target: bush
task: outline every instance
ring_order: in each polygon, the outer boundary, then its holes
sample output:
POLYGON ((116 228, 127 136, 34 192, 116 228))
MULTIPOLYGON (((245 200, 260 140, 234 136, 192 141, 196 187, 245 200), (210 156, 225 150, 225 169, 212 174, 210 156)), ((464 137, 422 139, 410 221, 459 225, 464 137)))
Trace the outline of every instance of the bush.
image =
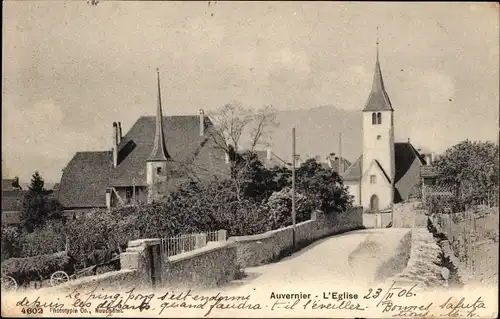
POLYGON ((30 233, 23 233, 20 239, 20 244, 22 252, 22 257, 26 257, 44 254, 49 254, 64 251, 66 240, 65 231, 62 224, 57 222, 49 222, 45 227, 36 229, 30 233))
MULTIPOLYGON (((260 213, 266 216, 267 223, 266 230, 272 230, 288 226, 293 224, 292 215, 292 193, 291 188, 287 187, 278 192, 274 192, 263 206, 261 209, 264 213, 260 213)), ((311 213, 316 206, 316 202, 299 193, 296 193, 296 223, 302 222, 310 219, 311 213)))
POLYGON ((20 258, 11 258, 6 260, 1 263, 1 270, 2 276, 12 276, 20 285, 33 280, 40 280, 49 278, 55 271, 64 271, 70 274, 74 271, 72 257, 67 256, 65 252, 60 252, 53 254, 47 254, 30 257, 20 258))
POLYGON ((20 257, 21 251, 21 246, 20 241, 21 233, 18 228, 14 227, 2 227, 2 236, 1 257, 1 261, 5 261, 3 260, 14 257, 20 257))

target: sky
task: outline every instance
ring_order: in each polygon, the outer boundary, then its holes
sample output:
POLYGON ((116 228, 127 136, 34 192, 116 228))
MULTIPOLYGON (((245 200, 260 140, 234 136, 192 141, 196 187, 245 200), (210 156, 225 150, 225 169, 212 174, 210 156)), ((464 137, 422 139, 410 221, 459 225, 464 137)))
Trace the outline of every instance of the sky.
POLYGON ((254 108, 271 105, 280 110, 305 109, 326 105, 348 110, 362 110, 371 86, 378 26, 381 65, 385 83, 395 110, 396 134, 407 136, 432 151, 439 152, 466 138, 474 140, 497 140, 499 124, 499 29, 498 6, 494 3, 404 3, 292 2, 138 2, 101 1, 93 7, 84 1, 3 1, 2 118, 2 177, 18 176, 26 182, 36 169, 50 182, 58 182, 64 167, 77 151, 107 150, 111 148, 112 121, 121 121, 126 132, 140 115, 154 115, 156 104, 156 67, 161 71, 164 115, 197 114, 200 107, 209 112, 233 100, 254 108))

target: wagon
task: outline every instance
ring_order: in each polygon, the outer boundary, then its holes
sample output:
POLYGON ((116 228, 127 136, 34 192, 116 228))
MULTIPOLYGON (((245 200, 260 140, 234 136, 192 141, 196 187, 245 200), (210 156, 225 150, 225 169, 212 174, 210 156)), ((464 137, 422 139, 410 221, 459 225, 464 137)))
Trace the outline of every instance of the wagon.
POLYGON ((53 254, 49 254, 23 258, 11 258, 2 262, 2 273, 1 284, 2 290, 16 290, 21 286, 26 286, 31 282, 47 282, 52 287, 84 276, 95 275, 100 268, 110 266, 115 270, 119 269, 119 255, 113 256, 110 251, 105 251, 98 259, 94 258, 95 263, 91 266, 78 270, 74 268, 75 260, 64 251, 53 254))
POLYGON ((79 270, 75 270, 72 274, 68 274, 68 272, 61 270, 55 272, 51 275, 50 280, 50 285, 53 287, 66 282, 85 276, 95 275, 100 268, 110 266, 117 270, 119 264, 120 256, 118 255, 104 262, 87 267, 79 270))

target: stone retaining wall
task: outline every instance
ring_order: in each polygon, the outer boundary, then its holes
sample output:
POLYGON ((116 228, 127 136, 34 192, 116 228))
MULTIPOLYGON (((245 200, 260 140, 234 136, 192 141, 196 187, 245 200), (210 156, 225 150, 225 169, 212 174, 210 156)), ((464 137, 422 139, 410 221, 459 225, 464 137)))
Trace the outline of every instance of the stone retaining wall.
MULTIPOLYGON (((276 259, 285 252, 293 248, 293 226, 289 226, 261 234, 248 236, 240 236, 230 237, 229 241, 235 242, 237 246, 237 262, 240 267, 250 267, 265 264, 276 259)), ((363 227, 363 216, 361 207, 354 207, 344 212, 338 213, 328 214, 318 211, 313 213, 310 220, 296 224, 295 239, 298 247, 299 246, 327 236, 346 231, 357 229, 363 227)))

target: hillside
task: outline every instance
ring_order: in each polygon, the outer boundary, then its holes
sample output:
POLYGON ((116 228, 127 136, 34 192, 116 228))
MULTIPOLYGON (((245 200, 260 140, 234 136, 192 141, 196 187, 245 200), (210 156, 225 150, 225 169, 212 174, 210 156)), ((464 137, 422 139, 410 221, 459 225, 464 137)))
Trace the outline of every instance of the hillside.
POLYGON ((361 112, 357 111, 348 111, 335 108, 334 106, 329 105, 303 110, 280 111, 277 116, 277 120, 281 125, 274 130, 272 145, 273 152, 278 155, 288 159, 291 157, 292 147, 292 141, 291 137, 292 127, 296 126, 296 149, 301 158, 310 157, 319 155, 323 158, 331 152, 338 154, 339 150, 339 133, 342 133, 342 156, 353 163, 361 153, 362 131, 361 112))

